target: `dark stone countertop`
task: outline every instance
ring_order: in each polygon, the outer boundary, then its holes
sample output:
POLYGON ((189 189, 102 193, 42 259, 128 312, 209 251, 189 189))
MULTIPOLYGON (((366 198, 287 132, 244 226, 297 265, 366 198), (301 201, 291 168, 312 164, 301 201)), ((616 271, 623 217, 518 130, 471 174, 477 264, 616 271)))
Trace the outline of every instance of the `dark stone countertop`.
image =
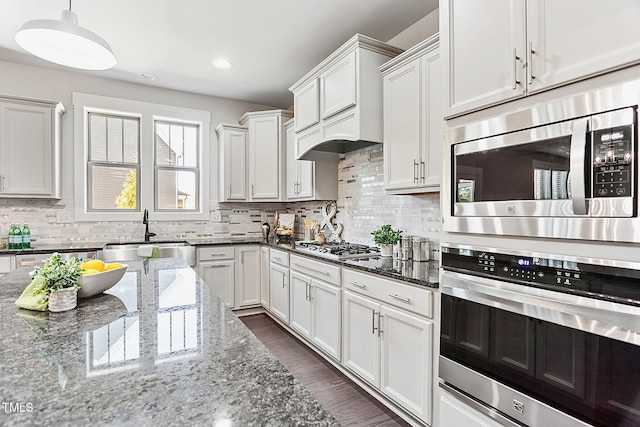
POLYGON ((338 425, 332 417, 222 302, 190 267, 178 259, 154 259, 146 262, 131 262, 124 279, 106 294, 80 300, 77 309, 61 313, 35 312, 17 308, 14 303, 29 282, 28 268, 21 268, 0 278, 0 395, 2 399, 0 422, 3 426, 72 425, 115 425, 119 426, 186 425, 280 426, 285 425, 338 425))
POLYGON ((290 244, 267 243, 261 242, 271 247, 277 249, 284 250, 292 254, 303 256, 343 267, 346 267, 402 281, 410 284, 424 287, 439 288, 439 260, 432 260, 424 262, 403 261, 394 257, 388 257, 374 256, 366 258, 355 259, 337 260, 332 259, 297 250, 294 245, 290 244))
MULTIPOLYGON (((377 256, 361 259, 335 260, 296 250, 295 245, 286 243, 265 242, 261 239, 254 239, 244 236, 220 238, 185 240, 192 245, 197 246, 231 245, 242 244, 260 244, 290 252, 299 255, 331 263, 337 265, 375 274, 402 281, 414 285, 438 288, 439 282, 439 261, 435 260, 424 262, 402 261, 398 259, 377 256)), ((14 250, 0 250, 0 254, 29 254, 59 252, 94 251, 102 249, 106 243, 94 243, 86 245, 68 244, 36 246, 30 249, 14 250)), ((158 243, 166 243, 163 241, 144 242, 140 241, 122 242, 123 243, 151 244, 158 243)), ((178 240, 165 241, 168 242, 174 242, 178 240)))

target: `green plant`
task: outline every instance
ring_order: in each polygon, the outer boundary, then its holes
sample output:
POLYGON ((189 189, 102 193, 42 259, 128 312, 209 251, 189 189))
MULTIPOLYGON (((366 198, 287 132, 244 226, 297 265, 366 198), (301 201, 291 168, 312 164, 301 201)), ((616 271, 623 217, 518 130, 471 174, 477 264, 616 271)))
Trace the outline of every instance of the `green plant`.
POLYGON ((39 282, 38 288, 34 290, 33 295, 43 293, 48 296, 52 291, 57 291, 66 288, 72 288, 79 289, 78 281, 83 274, 83 271, 80 265, 82 261, 74 256, 68 260, 64 261, 59 253, 55 253, 46 260, 43 266, 34 268, 34 278, 43 278, 39 282))
POLYGON ((376 230, 371 233, 374 238, 374 242, 379 245, 383 245, 390 244, 392 245, 397 243, 400 239, 402 234, 402 230, 393 230, 390 225, 387 224, 376 230))

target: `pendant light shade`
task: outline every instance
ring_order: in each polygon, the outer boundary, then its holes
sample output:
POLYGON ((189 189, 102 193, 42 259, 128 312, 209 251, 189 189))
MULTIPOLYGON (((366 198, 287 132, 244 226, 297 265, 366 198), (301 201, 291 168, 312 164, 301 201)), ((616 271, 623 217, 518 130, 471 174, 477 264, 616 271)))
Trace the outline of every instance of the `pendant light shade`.
POLYGON ((15 35, 16 42, 24 49, 34 55, 51 62, 70 67, 89 70, 103 70, 111 68, 117 64, 116 58, 107 42, 99 36, 87 29, 77 25, 77 15, 70 10, 63 10, 61 20, 34 20, 26 22, 15 35))

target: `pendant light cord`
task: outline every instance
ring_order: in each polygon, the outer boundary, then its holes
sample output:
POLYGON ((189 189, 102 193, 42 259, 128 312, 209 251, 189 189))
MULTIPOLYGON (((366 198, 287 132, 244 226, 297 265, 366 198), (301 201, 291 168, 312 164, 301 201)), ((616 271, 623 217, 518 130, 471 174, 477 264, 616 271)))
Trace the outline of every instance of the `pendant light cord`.
POLYGON ((69 0, 69 9, 71 12, 71 1, 73 0, 69 0))

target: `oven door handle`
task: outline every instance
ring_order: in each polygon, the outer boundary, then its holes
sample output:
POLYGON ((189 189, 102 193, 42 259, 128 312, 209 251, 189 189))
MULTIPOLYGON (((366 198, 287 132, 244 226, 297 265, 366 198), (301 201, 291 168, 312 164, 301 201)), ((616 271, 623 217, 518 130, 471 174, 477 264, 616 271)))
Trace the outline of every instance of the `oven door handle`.
POLYGON ((495 409, 488 407, 463 393, 446 383, 440 381, 439 387, 454 396, 458 400, 475 410, 490 418, 501 426, 508 427, 521 427, 521 424, 516 423, 507 418, 495 409))
POLYGON ((587 215, 589 211, 588 201, 586 196, 585 177, 586 148, 589 119, 585 118, 574 121, 571 138, 570 159, 570 168, 569 177, 571 185, 571 197, 574 215, 587 215))

